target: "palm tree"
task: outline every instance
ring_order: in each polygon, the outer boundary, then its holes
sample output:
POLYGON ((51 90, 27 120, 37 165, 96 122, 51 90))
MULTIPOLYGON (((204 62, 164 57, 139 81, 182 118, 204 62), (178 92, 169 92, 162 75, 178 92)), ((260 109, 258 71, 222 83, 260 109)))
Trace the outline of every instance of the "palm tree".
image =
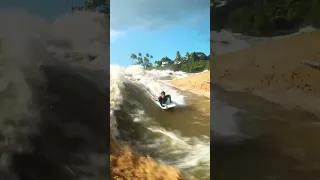
POLYGON ((142 53, 139 52, 138 54, 138 58, 136 59, 138 59, 138 63, 136 63, 140 65, 143 64, 143 60, 142 53))
POLYGON ((145 69, 149 63, 149 59, 145 56, 143 59, 143 65, 145 69))
POLYGON ((137 60, 137 55, 133 53, 132 53, 130 58, 132 59, 132 64, 133 66, 133 61, 136 60, 137 60))
POLYGON ((187 61, 190 60, 190 53, 188 51, 185 56, 185 57, 187 61))
POLYGON ((96 10, 100 8, 100 12, 105 14, 108 15, 110 14, 110 7, 108 2, 106 1, 108 0, 86 0, 84 3, 84 9, 89 10, 96 10))
POLYGON ((150 61, 154 58, 152 57, 154 56, 150 55, 150 61))

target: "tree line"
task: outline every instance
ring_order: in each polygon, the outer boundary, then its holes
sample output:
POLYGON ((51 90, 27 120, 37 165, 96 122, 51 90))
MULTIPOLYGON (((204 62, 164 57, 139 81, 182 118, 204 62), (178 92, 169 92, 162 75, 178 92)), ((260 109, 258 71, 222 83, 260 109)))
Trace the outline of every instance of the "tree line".
POLYGON ((132 53, 130 57, 135 63, 131 64, 141 65, 147 69, 167 69, 175 71, 193 72, 197 72, 202 71, 208 69, 210 69, 210 55, 206 55, 205 53, 201 52, 187 52, 183 57, 179 51, 176 52, 176 56, 174 59, 170 59, 167 55, 159 60, 155 61, 154 65, 150 61, 154 57, 148 53, 147 52, 144 56, 139 51, 138 55, 132 53))
POLYGON ((85 0, 83 4, 80 6, 74 7, 72 3, 72 11, 77 10, 77 11, 81 10, 92 11, 97 11, 104 14, 108 16, 110 16, 110 0, 85 0))
POLYGON ((211 13, 210 17, 211 25, 211 30, 229 29, 233 32, 253 36, 270 36, 291 34, 303 27, 308 26, 320 27, 320 0, 238 0, 230 1, 225 5, 221 7, 219 1, 215 0, 211 0, 211 13))
POLYGON ((143 57, 142 53, 139 52, 138 55, 137 55, 133 53, 132 53, 130 57, 133 61, 138 61, 135 63, 131 63, 134 64, 141 65, 146 68, 152 66, 152 63, 150 63, 150 60, 154 57, 148 53, 146 53, 143 57))

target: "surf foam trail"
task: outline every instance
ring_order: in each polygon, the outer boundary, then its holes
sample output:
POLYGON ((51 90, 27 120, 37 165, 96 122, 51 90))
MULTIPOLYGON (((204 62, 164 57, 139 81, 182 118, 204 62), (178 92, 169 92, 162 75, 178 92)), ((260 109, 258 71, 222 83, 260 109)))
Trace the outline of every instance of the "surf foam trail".
POLYGON ((209 172, 210 162, 210 140, 209 136, 197 135, 185 135, 174 127, 184 126, 184 124, 174 125, 176 124, 164 124, 163 120, 173 121, 181 118, 185 118, 184 114, 188 114, 189 119, 193 119, 192 115, 197 116, 201 116, 189 109, 185 101, 185 96, 175 89, 165 85, 160 80, 168 80, 176 77, 174 76, 183 76, 182 72, 160 71, 145 71, 141 66, 132 66, 125 69, 118 66, 111 66, 111 80, 110 85, 111 91, 112 113, 112 125, 118 131, 114 134, 122 140, 130 142, 134 149, 140 153, 150 155, 160 162, 180 168, 185 173, 198 179, 210 179, 210 170, 209 172), (153 96, 157 97, 161 91, 165 91, 172 96, 173 101, 180 106, 171 112, 165 112, 154 103, 150 97, 153 96))

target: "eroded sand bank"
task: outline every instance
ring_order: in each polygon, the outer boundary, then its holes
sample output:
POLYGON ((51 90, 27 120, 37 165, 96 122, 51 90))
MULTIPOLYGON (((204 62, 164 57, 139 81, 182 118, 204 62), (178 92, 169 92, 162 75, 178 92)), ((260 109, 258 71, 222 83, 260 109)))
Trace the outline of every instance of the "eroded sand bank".
POLYGON ((320 116, 320 70, 301 63, 305 60, 320 61, 320 32, 318 31, 281 38, 240 51, 227 54, 212 56, 212 66, 214 70, 211 73, 211 81, 229 90, 246 91, 272 101, 279 103, 297 107, 299 106, 320 116))
POLYGON ((191 92, 198 95, 208 97, 206 98, 210 98, 210 71, 206 72, 205 72, 188 76, 188 77, 183 78, 170 81, 170 84, 177 88, 182 90, 191 92))

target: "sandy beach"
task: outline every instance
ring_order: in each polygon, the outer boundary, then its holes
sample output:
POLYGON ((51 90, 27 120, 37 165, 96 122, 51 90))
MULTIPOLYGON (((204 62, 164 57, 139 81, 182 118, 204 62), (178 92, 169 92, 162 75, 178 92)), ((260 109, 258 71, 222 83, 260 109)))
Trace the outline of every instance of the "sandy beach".
POLYGON ((320 118, 320 84, 318 83, 320 78, 320 70, 302 63, 303 60, 316 61, 320 61, 320 31, 294 35, 274 40, 237 52, 213 56, 211 65, 214 69, 211 74, 211 81, 216 84, 221 86, 229 90, 238 91, 245 91, 264 98, 271 101, 295 107, 300 107, 314 113, 320 118))
POLYGON ((210 99, 210 83, 207 82, 210 82, 210 71, 206 72, 205 72, 193 75, 183 78, 170 81, 170 84, 175 87, 184 91, 188 91, 195 94, 202 96, 204 96, 210 99))

